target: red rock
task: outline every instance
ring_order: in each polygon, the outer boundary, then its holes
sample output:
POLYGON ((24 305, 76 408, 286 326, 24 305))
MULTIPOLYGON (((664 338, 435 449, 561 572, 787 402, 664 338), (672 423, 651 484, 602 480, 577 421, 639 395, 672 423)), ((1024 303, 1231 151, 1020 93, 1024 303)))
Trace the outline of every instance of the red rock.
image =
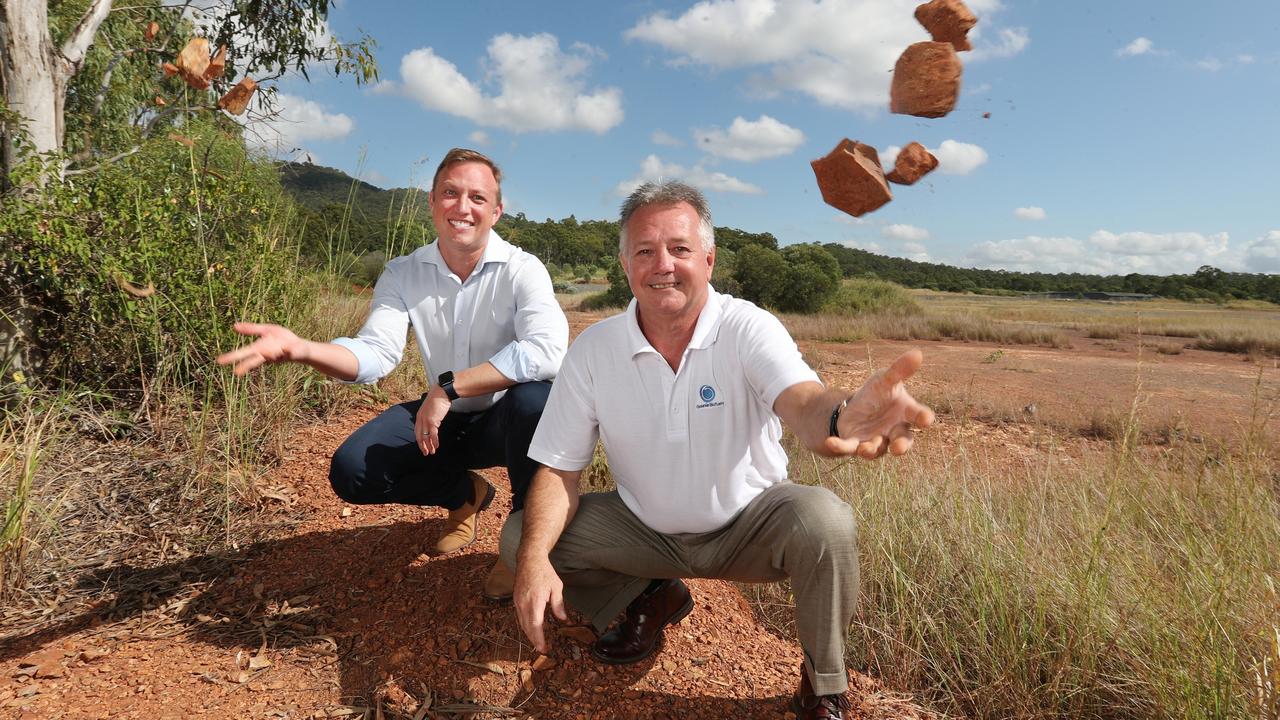
POLYGON ((951 44, 943 42, 921 42, 909 46, 899 58, 895 66, 890 93, 890 110, 895 113, 932 118, 945 116, 953 109, 959 96, 962 67, 955 49, 951 44))
POLYGON ((934 41, 951 43, 956 51, 967 51, 973 49, 967 38, 967 33, 977 22, 976 16, 959 0, 933 0, 919 6, 915 9, 915 17, 930 33, 934 41))
POLYGON ((939 162, 924 146, 917 142, 911 142, 900 151, 895 161, 895 168, 885 177, 888 181, 903 185, 911 185, 936 168, 939 162))
POLYGON ((829 154, 811 163, 819 188, 826 203, 855 217, 877 209, 892 200, 892 194, 885 180, 877 151, 872 147, 845 138, 829 154))

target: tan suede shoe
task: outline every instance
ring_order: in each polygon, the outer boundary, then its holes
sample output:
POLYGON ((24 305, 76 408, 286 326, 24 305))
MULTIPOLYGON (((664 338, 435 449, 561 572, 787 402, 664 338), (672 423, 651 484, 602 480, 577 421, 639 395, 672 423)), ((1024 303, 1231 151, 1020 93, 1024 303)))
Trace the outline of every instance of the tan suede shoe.
POLYGON ((472 500, 455 510, 451 510, 445 524, 444 531, 434 548, 434 555, 445 555, 469 546, 476 540, 479 513, 488 508, 495 495, 495 489, 478 473, 469 471, 468 474, 473 484, 472 500))
POLYGON ((508 603, 512 600, 515 578, 514 574, 502 560, 498 558, 490 571, 483 585, 482 594, 486 601, 502 604, 508 603))

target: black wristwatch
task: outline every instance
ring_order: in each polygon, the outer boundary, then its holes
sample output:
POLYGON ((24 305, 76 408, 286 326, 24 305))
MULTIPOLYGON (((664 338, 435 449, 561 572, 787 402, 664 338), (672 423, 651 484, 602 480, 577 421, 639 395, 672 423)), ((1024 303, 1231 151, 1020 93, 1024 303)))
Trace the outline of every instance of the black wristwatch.
POLYGON ((459 399, 459 395, 454 388, 454 373, 451 371, 447 371, 438 376, 437 383, 451 401, 459 399))

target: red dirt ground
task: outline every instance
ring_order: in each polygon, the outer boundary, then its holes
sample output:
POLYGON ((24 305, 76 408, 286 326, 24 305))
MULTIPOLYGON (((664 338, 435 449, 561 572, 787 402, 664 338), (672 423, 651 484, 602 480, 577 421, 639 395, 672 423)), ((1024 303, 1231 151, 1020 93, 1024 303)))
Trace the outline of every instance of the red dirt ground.
MULTIPOLYGON (((326 479, 330 453, 348 433, 372 415, 367 411, 297 432, 282 464, 263 482, 281 515, 300 520, 272 539, 217 557, 193 557, 158 567, 117 566, 96 574, 102 600, 90 607, 48 609, 58 620, 27 631, 7 629, 0 651, 0 718, 320 718, 325 717, 784 718, 801 659, 798 644, 764 629, 732 584, 693 580, 696 611, 668 632, 666 648, 647 661, 620 669, 591 661, 579 628, 564 628, 552 655, 555 666, 538 670, 510 609, 481 602, 477 589, 494 557, 498 529, 511 504, 503 471, 486 471, 500 493, 493 509, 483 515, 481 541, 452 557, 432 558, 423 554, 440 530, 443 511, 401 507, 346 507, 333 496, 326 479)), ((1071 350, 968 344, 875 342, 858 346, 804 342, 801 348, 829 382, 851 387, 908 346, 924 347, 927 364, 912 386, 918 397, 949 406, 922 442, 954 444, 975 433, 1000 436, 1013 453, 1033 452, 1007 427, 1031 420, 1071 427, 1103 408, 1127 409, 1137 396, 1146 424, 1164 423, 1192 436, 1231 438, 1256 406, 1273 413, 1280 390, 1274 366, 1262 369, 1235 356, 1199 351, 1166 357, 1080 337, 1071 350)), ((903 697, 852 671, 856 718, 910 718, 928 715, 903 697)), ((593 317, 571 312, 575 332, 593 317)), ((1275 437, 1274 418, 1264 431, 1275 437)))

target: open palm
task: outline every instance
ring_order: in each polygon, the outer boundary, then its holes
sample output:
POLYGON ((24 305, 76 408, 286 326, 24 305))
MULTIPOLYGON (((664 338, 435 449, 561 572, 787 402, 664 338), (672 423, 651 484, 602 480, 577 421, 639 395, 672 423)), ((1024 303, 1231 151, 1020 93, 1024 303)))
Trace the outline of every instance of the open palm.
POLYGON ((898 357, 889 367, 876 373, 849 399, 846 406, 841 410, 837 425, 839 437, 827 438, 827 448, 832 454, 860 456, 866 458, 878 457, 887 452, 898 456, 910 450, 913 440, 913 430, 930 427, 934 419, 933 411, 913 398, 907 391, 904 383, 920 368, 924 357, 919 350, 911 350, 898 357))

